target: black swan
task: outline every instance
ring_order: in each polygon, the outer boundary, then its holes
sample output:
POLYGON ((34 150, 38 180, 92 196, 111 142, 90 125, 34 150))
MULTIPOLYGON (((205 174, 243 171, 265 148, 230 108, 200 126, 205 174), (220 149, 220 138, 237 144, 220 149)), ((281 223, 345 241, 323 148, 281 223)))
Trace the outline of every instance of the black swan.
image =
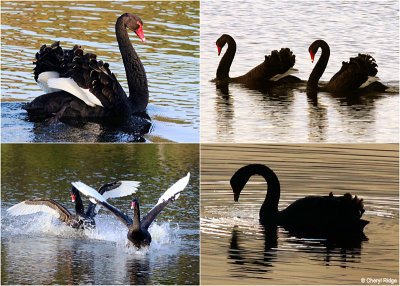
POLYGON ((230 182, 234 195, 234 200, 238 201, 241 192, 247 182, 251 176, 257 174, 263 176, 268 185, 267 192, 265 200, 260 209, 260 222, 266 226, 280 225, 297 236, 318 237, 362 236, 364 227, 370 222, 360 218, 364 212, 363 200, 348 193, 342 196, 333 196, 332 192, 327 196, 309 196, 297 200, 290 205, 285 210, 278 211, 278 206, 280 195, 280 184, 277 176, 271 169, 264 165, 258 164, 250 164, 239 169, 232 177, 230 182))
POLYGON ((176 200, 179 196, 181 191, 185 188, 189 181, 190 173, 188 173, 187 176, 179 180, 166 191, 159 199, 157 203, 142 220, 140 217, 139 203, 137 199, 133 199, 132 202, 131 209, 134 209, 134 215, 132 219, 128 216, 113 206, 107 203, 104 197, 90 187, 81 182, 72 183, 76 188, 85 195, 90 198, 91 201, 104 207, 114 214, 122 223, 126 225, 129 230, 127 236, 128 240, 133 243, 133 245, 139 249, 143 247, 149 248, 151 241, 151 236, 148 230, 149 226, 158 214, 170 203, 176 200))
POLYGON ((377 81, 379 79, 376 77, 377 71, 377 65, 374 58, 367 54, 358 54, 358 57, 350 58, 350 62, 343 62, 341 68, 330 80, 324 87, 320 88, 318 86, 318 82, 325 70, 330 56, 330 49, 328 44, 323 40, 316 40, 310 45, 309 50, 312 62, 314 61, 314 57, 320 47, 322 51, 321 55, 309 77, 307 84, 307 94, 314 94, 319 90, 323 90, 331 92, 341 92, 366 90, 371 91, 382 92, 386 90, 388 87, 377 81))
POLYGON ((34 75, 36 81, 46 93, 38 97, 23 107, 27 111, 29 116, 35 118, 46 118, 50 123, 54 123, 61 119, 74 119, 97 120, 108 118, 126 118, 133 114, 144 114, 148 103, 148 86, 146 74, 143 65, 131 43, 127 32, 127 28, 135 32, 140 39, 145 42, 142 26, 142 20, 134 14, 126 13, 118 18, 115 25, 115 31, 119 47, 125 68, 129 89, 129 98, 125 93, 115 76, 109 69, 109 64, 102 61, 97 61, 95 53, 84 53, 82 48, 76 44, 72 50, 63 50, 57 41, 50 46, 43 45, 36 56, 34 75))
MULTIPOLYGON (((85 213, 83 204, 78 190, 73 186, 71 190, 71 199, 74 204, 75 202, 75 215, 71 214, 63 205, 50 198, 42 198, 27 200, 10 207, 7 211, 9 214, 14 216, 30 214, 40 212, 45 212, 57 217, 60 221, 73 228, 81 229, 88 228, 95 228, 95 223, 94 218, 100 208, 90 201, 87 211, 85 213)), ((140 183, 135 181, 118 181, 106 184, 105 184, 100 187, 97 192, 103 195, 104 199, 126 196, 135 193, 140 183)))
POLYGON ((218 55, 220 55, 222 48, 228 43, 228 48, 220 62, 216 74, 216 81, 224 81, 242 83, 251 86, 257 86, 264 85, 262 86, 272 85, 277 82, 297 82, 301 80, 289 75, 295 72, 296 70, 292 68, 295 63, 295 57, 289 48, 282 48, 279 52, 275 50, 271 52, 271 55, 265 56, 264 62, 260 64, 242 76, 232 78, 228 76, 232 62, 236 52, 236 42, 229 34, 223 34, 216 42, 218 50, 218 55))

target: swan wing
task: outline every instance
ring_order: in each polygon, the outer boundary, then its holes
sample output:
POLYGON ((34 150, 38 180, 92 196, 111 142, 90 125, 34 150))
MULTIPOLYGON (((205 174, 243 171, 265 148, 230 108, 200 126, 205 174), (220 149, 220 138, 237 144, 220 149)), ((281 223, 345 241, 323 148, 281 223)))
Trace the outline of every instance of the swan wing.
POLYGON ((141 227, 145 228, 147 229, 158 214, 170 203, 176 200, 187 185, 189 181, 190 175, 190 171, 185 177, 179 180, 166 191, 159 199, 157 203, 141 221, 141 227))
POLYGON ((121 221, 129 228, 133 225, 132 219, 131 219, 125 214, 123 213, 113 206, 106 202, 106 199, 99 193, 94 189, 87 185, 82 182, 74 182, 71 184, 83 194, 89 198, 91 202, 96 203, 94 204, 99 204, 110 211, 111 212, 121 221))
MULTIPOLYGON (((97 61, 95 53, 84 53, 82 49, 79 47, 74 50, 74 58, 69 66, 68 73, 71 77, 81 89, 88 90, 91 96, 91 102, 94 102, 93 97, 97 98, 98 100, 104 108, 112 108, 119 105, 127 104, 127 97, 115 76, 109 69, 109 64, 102 61, 97 61)), ((86 95, 89 94, 85 90, 86 95)))
POLYGON ((77 83, 71 78, 52 78, 48 80, 48 84, 49 88, 61 90, 63 90, 72 94, 83 101, 88 105, 92 107, 94 107, 97 105, 103 107, 103 106, 100 100, 92 93, 87 89, 79 87, 77 83))
POLYGON ((65 222, 69 221, 71 219, 72 215, 64 206, 57 202, 51 199, 47 198, 40 198, 34 199, 24 201, 13 206, 6 210, 10 215, 15 216, 31 214, 40 212, 44 212, 52 215, 60 220, 60 221, 65 222))
POLYGON ((329 90, 334 92, 337 91, 354 90, 358 88, 365 87, 375 81, 370 79, 375 77, 377 73, 377 65, 374 58, 372 56, 365 54, 360 54, 356 57, 352 58, 351 57, 349 62, 342 62, 342 66, 340 70, 332 77, 326 87, 329 90))
MULTIPOLYGON (((136 193, 138 186, 139 188, 140 182, 136 181, 115 181, 115 182, 104 184, 98 189, 98 192, 103 195, 103 196, 106 200, 110 198, 114 198, 127 196, 136 193)), ((91 201, 90 203, 87 212, 88 215, 92 217, 97 214, 100 208, 100 204, 95 206, 91 201), (94 209, 95 207, 94 212, 91 216, 90 214, 93 207, 94 209)))
POLYGON ((49 85, 49 80, 52 79, 59 78, 60 74, 58 72, 52 71, 46 71, 48 72, 43 72, 38 75, 37 82, 38 84, 45 93, 51 93, 57 91, 61 90, 57 88, 51 88, 49 85))

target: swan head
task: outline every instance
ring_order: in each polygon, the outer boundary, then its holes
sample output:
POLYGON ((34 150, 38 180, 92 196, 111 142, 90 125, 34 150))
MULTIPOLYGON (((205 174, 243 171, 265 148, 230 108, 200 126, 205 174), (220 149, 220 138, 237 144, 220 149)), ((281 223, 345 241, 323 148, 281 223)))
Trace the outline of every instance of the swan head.
POLYGON ((135 32, 140 39, 141 39, 144 44, 146 41, 143 31, 143 22, 140 17, 134 14, 128 13, 126 13, 120 16, 120 17, 125 25, 125 27, 126 27, 135 32))
POLYGON ((76 197, 78 195, 79 191, 73 186, 70 192, 71 194, 71 199, 72 203, 75 203, 76 197))
POLYGON ((139 201, 137 199, 133 199, 131 205, 131 209, 135 209, 139 208, 139 201))
POLYGON ((229 35, 225 34, 224 34, 216 41, 216 45, 218 49, 218 56, 219 56, 221 52, 223 47, 224 47, 228 40, 228 38, 232 38, 229 35))
POLYGON ((323 40, 320 39, 315 41, 309 46, 308 52, 309 51, 312 63, 313 61, 314 63, 314 59, 315 55, 320 47, 324 50, 324 49, 329 51, 329 47, 327 43, 323 40))
POLYGON ((244 187, 247 181, 242 178, 235 173, 232 177, 230 181, 230 183, 234 196, 234 201, 237 202, 238 202, 240 195, 240 194, 244 187))

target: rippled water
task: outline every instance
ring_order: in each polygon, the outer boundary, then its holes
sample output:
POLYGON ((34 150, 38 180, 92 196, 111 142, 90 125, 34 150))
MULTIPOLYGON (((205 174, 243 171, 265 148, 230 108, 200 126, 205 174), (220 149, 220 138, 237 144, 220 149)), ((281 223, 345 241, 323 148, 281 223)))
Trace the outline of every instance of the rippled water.
POLYGON ((201 284, 362 284, 362 279, 375 279, 388 278, 399 281, 399 198, 398 194, 399 184, 398 146, 394 144, 332 145, 328 144, 278 145, 213 145, 201 144, 201 284), (267 185, 261 176, 252 177, 240 196, 239 202, 235 204, 229 181, 234 172, 239 168, 249 163, 261 163, 267 165, 276 172, 281 184, 281 193, 279 209, 283 209, 294 201, 308 195, 326 195, 332 191, 336 196, 349 192, 364 198, 365 210, 363 217, 371 222, 364 228, 368 241, 355 241, 341 244, 315 239, 299 239, 291 236, 282 228, 278 228, 277 234, 265 233, 259 222, 259 209, 265 198, 267 185))
POLYGON ((200 75, 201 117, 201 142, 327 142, 398 142, 399 34, 398 1, 284 1, 258 1, 204 1, 201 6, 201 71, 200 75), (231 69, 230 76, 242 75, 263 61, 265 55, 276 49, 288 46, 296 56, 295 68, 300 71, 295 75, 306 81, 314 66, 311 62, 308 50, 309 45, 315 40, 321 38, 327 41, 331 48, 331 56, 326 71, 320 80, 327 81, 340 69, 342 62, 360 53, 369 53, 375 58, 378 65, 378 75, 383 83, 389 85, 394 93, 363 96, 354 100, 349 100, 343 97, 334 97, 328 93, 319 93, 317 106, 307 100, 304 87, 288 90, 281 89, 268 95, 258 91, 250 90, 238 84, 229 84, 229 90, 217 89, 215 83, 209 81, 214 79, 218 64, 226 47, 218 58, 215 42, 224 33, 230 34, 236 40, 237 50, 231 69))
POLYGON ((143 138, 148 142, 163 141, 188 142, 199 142, 199 1, 179 2, 150 2, 81 1, 77 2, 3 1, 1 9, 2 15, 2 77, 1 81, 2 105, 2 142, 28 142, 37 141, 78 142, 116 141, 120 142, 133 141, 137 139, 125 130, 108 130, 97 124, 88 124, 82 127, 58 125, 59 136, 52 134, 54 128, 41 124, 26 121, 26 112, 21 109, 21 101, 30 101, 43 93, 34 80, 32 72, 35 55, 42 44, 50 44, 59 39, 63 47, 71 47, 77 43, 83 46, 85 51, 97 53, 99 59, 110 63, 110 68, 116 75, 124 89, 128 90, 124 67, 115 37, 114 26, 118 16, 126 12, 136 13, 143 19, 146 44, 141 43, 134 33, 130 34, 131 40, 146 70, 149 86, 150 99, 148 112, 153 121, 150 133, 143 138), (69 133, 85 133, 87 138, 74 137, 69 133), (104 133, 110 136, 104 138, 104 133))
MULTIPOLYGON (((1 284, 185 284, 199 284, 199 156, 197 144, 66 144, 2 144, 1 238, 1 284), (133 248, 127 248, 127 228, 108 212, 102 209, 96 219, 97 228, 93 231, 77 232, 45 214, 40 214, 12 217, 5 212, 10 206, 31 198, 49 197, 61 203, 74 213, 74 206, 70 199, 71 182, 80 180, 96 188, 104 183, 119 180, 136 180, 142 182, 135 196, 140 200, 142 214, 150 210, 163 192, 190 170, 191 176, 189 183, 177 201, 170 204, 160 213, 149 229, 153 239, 149 250, 137 251, 133 248)), ((131 197, 112 199, 112 204, 127 214, 131 215, 130 205, 131 197)), ((88 200, 83 197, 84 205, 87 206, 88 200)))

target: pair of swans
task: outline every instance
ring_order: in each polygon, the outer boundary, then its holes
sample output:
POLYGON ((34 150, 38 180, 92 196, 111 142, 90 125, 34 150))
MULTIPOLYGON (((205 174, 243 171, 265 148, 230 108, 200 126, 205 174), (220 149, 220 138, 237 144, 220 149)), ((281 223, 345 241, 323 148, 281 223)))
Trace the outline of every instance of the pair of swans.
MULTIPOLYGON (((319 88, 318 83, 325 70, 330 56, 330 49, 328 44, 322 40, 316 40, 310 45, 309 50, 312 62, 318 50, 322 50, 320 57, 309 77, 307 84, 307 94, 314 94, 319 90, 334 92, 341 92, 361 90, 370 90, 379 92, 383 92, 387 87, 377 81, 377 64, 372 56, 365 54, 359 54, 357 57, 351 58, 349 62, 343 62, 342 67, 330 80, 325 86, 319 88)), ((295 55, 287 48, 283 48, 279 51, 275 50, 271 52, 271 55, 265 56, 265 61, 242 76, 229 78, 229 72, 236 50, 236 44, 234 40, 230 35, 224 34, 216 41, 219 55, 226 43, 228 47, 219 64, 216 74, 216 81, 242 83, 250 86, 261 86, 268 87, 283 83, 297 83, 301 80, 290 75, 295 71, 293 67, 295 63, 295 55)))
POLYGON ((260 164, 250 164, 239 169, 235 172, 230 181, 234 196, 234 200, 238 201, 242 190, 251 176, 256 175, 261 175, 266 181, 268 185, 266 197, 260 209, 259 215, 260 221, 264 226, 269 227, 278 225, 282 226, 294 235, 302 237, 342 238, 351 237, 362 237, 364 228, 369 222, 361 218, 364 212, 363 200, 346 192, 343 196, 333 196, 332 192, 327 196, 308 196, 297 200, 281 211, 277 210, 280 197, 280 184, 277 175, 267 166, 260 164))
POLYGON ((81 182, 72 182, 71 196, 72 200, 75 204, 75 215, 71 214, 63 205, 49 198, 32 199, 17 204, 9 208, 7 211, 12 216, 25 215, 40 212, 45 212, 50 214, 57 218, 62 222, 71 227, 77 229, 82 229, 95 228, 95 222, 94 218, 101 206, 108 210, 127 226, 128 230, 127 238, 135 246, 140 249, 142 247, 149 247, 151 242, 151 236, 148 230, 149 227, 158 214, 170 203, 177 199, 189 182, 190 172, 185 177, 179 180, 168 189, 159 199, 156 205, 141 220, 140 213, 139 202, 135 197, 132 201, 131 207, 134 211, 133 220, 128 216, 107 202, 107 199, 111 198, 122 197, 135 193, 140 183, 135 181, 124 181, 114 182, 101 186, 97 191, 89 186, 81 182), (90 201, 86 213, 79 193, 82 192, 85 196, 89 197, 90 201))

